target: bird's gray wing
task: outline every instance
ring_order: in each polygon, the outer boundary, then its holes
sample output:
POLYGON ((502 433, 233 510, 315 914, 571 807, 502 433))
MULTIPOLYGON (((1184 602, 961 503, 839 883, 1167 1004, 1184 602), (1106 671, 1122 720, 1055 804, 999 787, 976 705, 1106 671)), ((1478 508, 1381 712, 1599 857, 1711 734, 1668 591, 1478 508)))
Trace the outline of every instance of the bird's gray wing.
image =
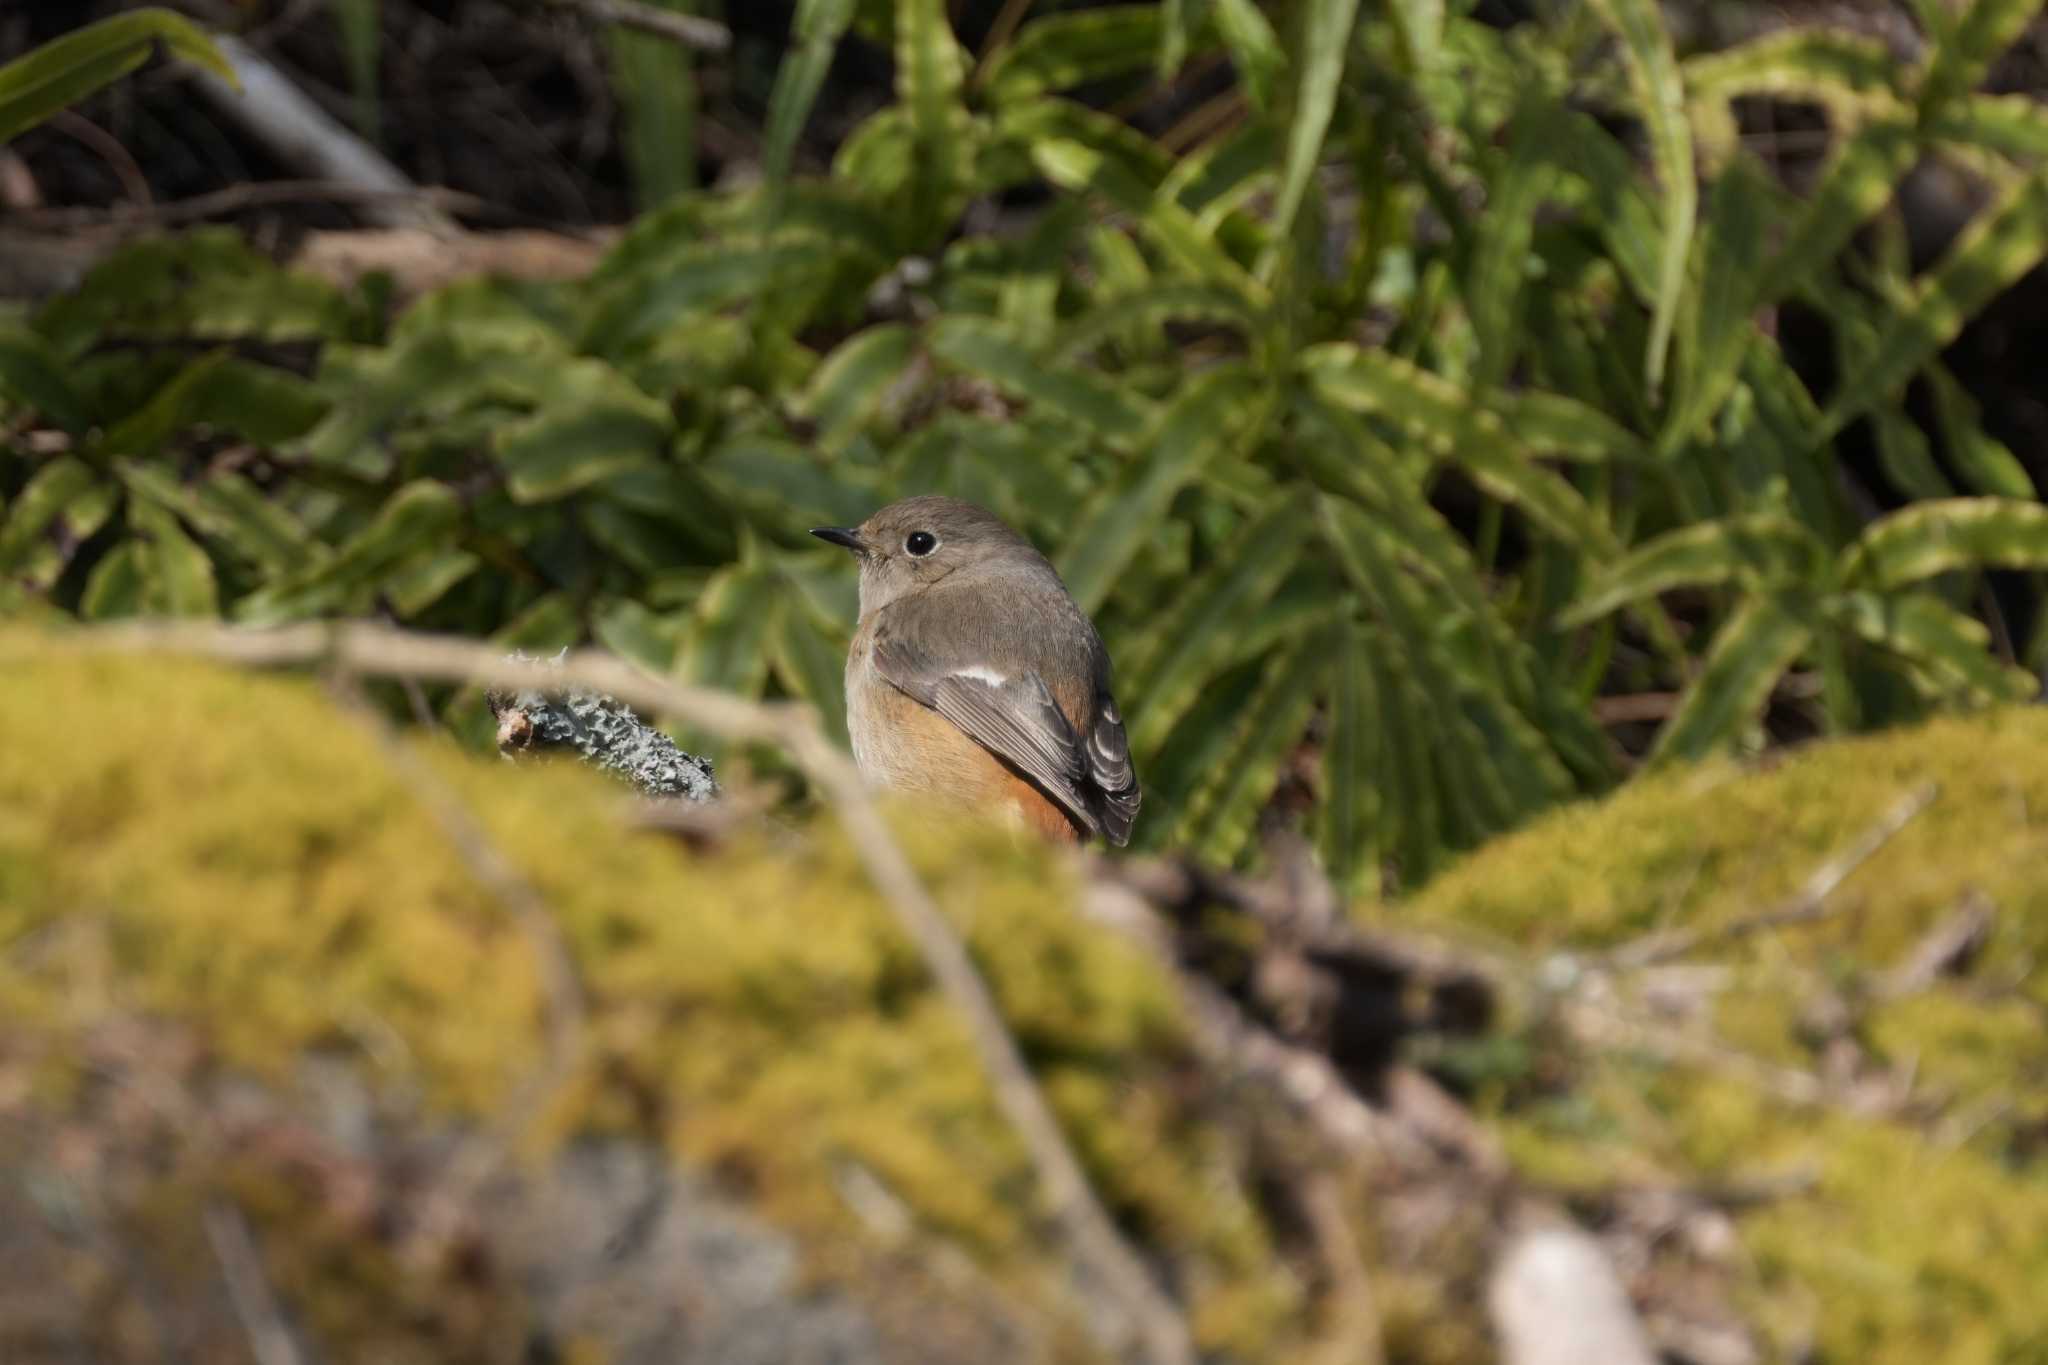
MULTIPOLYGON (((1092 765, 1094 737, 1084 744, 1039 673, 1027 670, 1008 672, 994 665, 951 662, 906 634, 885 625, 877 630, 872 659, 881 676, 913 699, 939 713, 968 736, 1036 784, 1093 834, 1103 830, 1086 789, 1092 765)), ((1115 746, 1128 773, 1128 753, 1122 749, 1122 726, 1115 723, 1115 746)))
POLYGON ((1114 698, 1105 690, 1100 693, 1094 724, 1090 731, 1085 755, 1091 777, 1100 794, 1099 815, 1102 835, 1114 845, 1125 846, 1139 810, 1142 795, 1131 759, 1124 725, 1114 698))

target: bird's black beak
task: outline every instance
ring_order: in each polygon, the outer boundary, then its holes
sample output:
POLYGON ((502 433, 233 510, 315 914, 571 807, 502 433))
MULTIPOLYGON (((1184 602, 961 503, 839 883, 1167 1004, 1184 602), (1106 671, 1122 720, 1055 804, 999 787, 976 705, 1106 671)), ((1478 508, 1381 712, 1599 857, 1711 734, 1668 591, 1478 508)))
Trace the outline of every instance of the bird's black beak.
POLYGON ((843 547, 856 553, 866 553, 867 546, 855 529, 840 527, 817 527, 810 530, 811 534, 821 539, 843 547))

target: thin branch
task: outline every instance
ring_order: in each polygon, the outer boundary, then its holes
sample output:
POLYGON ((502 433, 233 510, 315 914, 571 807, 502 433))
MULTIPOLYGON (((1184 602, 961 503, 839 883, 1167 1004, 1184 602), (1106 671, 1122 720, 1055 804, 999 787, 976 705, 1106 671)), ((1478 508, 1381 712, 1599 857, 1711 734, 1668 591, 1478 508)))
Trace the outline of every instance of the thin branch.
POLYGON ((683 46, 713 54, 723 54, 731 48, 732 31, 725 25, 703 17, 665 9, 635 0, 543 0, 548 7, 576 12, 599 22, 616 24, 667 38, 683 46))
POLYGON ((1828 914, 1827 899, 1840 885, 1919 815, 1936 797, 1939 789, 1931 781, 1913 789, 1846 847, 1816 869, 1794 895, 1780 905, 1754 915, 1724 924, 1650 933, 1609 953, 1605 965, 1620 970, 1632 970, 1684 956, 1707 944, 1740 938, 1763 930, 1813 922, 1828 914))
POLYGON ((367 202, 365 212, 385 225, 447 230, 454 226, 443 213, 417 198, 417 187, 391 162, 315 104, 281 70, 245 43, 229 35, 214 40, 235 71, 240 90, 212 73, 194 67, 193 81, 221 111, 241 124, 283 161, 314 176, 355 185, 394 196, 394 200, 367 202))
POLYGON ((203 1214, 204 1227, 223 1276, 233 1310, 249 1342, 251 1353, 259 1365, 303 1365, 303 1358, 279 1308, 263 1268, 261 1258, 240 1211, 222 1202, 209 1203, 203 1214))
POLYGON ((1000 1107, 1025 1146, 1055 1218, 1085 1276, 1106 1285, 1119 1303, 1146 1359, 1157 1365, 1189 1365, 1195 1358, 1186 1323, 1123 1237, 1097 1197, 964 946, 893 837, 851 760, 829 741, 809 707, 768 704, 657 679, 599 651, 577 651, 548 666, 507 659, 490 646, 456 638, 412 634, 366 623, 310 624, 268 631, 194 623, 140 622, 85 630, 63 637, 86 647, 116 651, 186 653, 250 665, 322 664, 341 673, 429 679, 502 690, 585 688, 737 741, 774 745, 787 752, 832 808, 877 889, 921 954, 942 992, 965 1019, 1000 1107))

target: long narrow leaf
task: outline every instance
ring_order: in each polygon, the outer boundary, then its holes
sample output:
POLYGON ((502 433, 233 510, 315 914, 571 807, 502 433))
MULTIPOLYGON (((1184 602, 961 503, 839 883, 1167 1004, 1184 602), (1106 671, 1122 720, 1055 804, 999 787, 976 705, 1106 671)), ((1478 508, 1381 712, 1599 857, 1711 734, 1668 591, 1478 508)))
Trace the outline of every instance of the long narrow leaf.
POLYGON ((2048 569, 2048 505, 2011 498, 1957 498, 1916 503, 1875 522, 1845 554, 1842 578, 1846 585, 1894 589, 1944 573, 1973 568, 2048 569))
POLYGON ((1284 172, 1272 216, 1272 238, 1276 243, 1287 239, 1321 155, 1322 148, 1335 108, 1358 8, 1358 0, 1305 0, 1299 67, 1301 72, 1288 138, 1284 172))
POLYGON ((1904 382, 1954 340, 1968 319, 2048 256, 2048 171, 2021 178, 1968 226, 1941 261, 1919 284, 1910 300, 1892 312, 1867 364, 1830 404, 1815 435, 1816 442, 1829 438, 1870 407, 1893 396, 1904 382))
POLYGON ((1566 627, 1582 626, 1629 604, 1675 589, 1738 582, 1767 586, 1782 581, 1803 579, 1816 572, 1824 560, 1824 549, 1807 528, 1782 516, 1767 514, 1684 527, 1651 540, 1602 570, 1559 620, 1566 627))
POLYGON ((175 55, 203 66, 230 84, 237 80, 232 67, 202 31, 185 18, 166 9, 150 7, 100 20, 39 46, 0 69, 0 145, 141 65, 159 41, 175 55))
POLYGON ((1681 697, 1678 707, 1659 734, 1652 752, 1653 763, 1701 759, 1733 742, 1758 713, 1780 677, 1812 639, 1810 627, 1783 602, 1769 595, 1750 598, 1720 627, 1699 674, 1681 697))
POLYGON ((852 20, 856 6, 853 0, 800 0, 792 25, 793 42, 777 73, 770 97, 762 150, 763 175, 772 184, 780 184, 788 175, 794 149, 825 79, 839 41, 852 20))
POLYGON ((1651 328, 1645 360, 1645 383, 1653 393, 1661 387, 1686 272, 1686 264, 1698 212, 1691 128, 1685 116, 1684 91, 1670 38, 1654 0, 1592 0, 1592 5, 1620 40, 1622 60, 1648 133, 1661 190, 1661 243, 1651 328))
POLYGON ((1180 396, 1162 414, 1144 445, 1145 455, 1095 499, 1068 536, 1057 561, 1069 589, 1084 609, 1092 611, 1106 599, 1113 584, 1152 535, 1172 498, 1225 450, 1245 438, 1247 426, 1262 417, 1257 378, 1246 366, 1224 365, 1189 382, 1180 396))
POLYGON ((1990 652, 1990 631, 1979 621, 1960 613, 1930 593, 1858 592, 1840 595, 1829 603, 1829 616, 1856 636, 1915 665, 1937 691, 1981 702, 2010 702, 2028 700, 2039 691, 2040 683, 2028 671, 2003 664, 1990 652))

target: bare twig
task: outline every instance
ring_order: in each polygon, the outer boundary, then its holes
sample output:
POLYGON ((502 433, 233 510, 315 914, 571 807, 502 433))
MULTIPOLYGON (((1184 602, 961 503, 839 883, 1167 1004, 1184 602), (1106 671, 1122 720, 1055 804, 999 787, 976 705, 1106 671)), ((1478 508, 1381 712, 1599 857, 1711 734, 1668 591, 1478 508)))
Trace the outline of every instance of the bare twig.
POLYGON ((245 43, 231 36, 217 36, 215 42, 232 66, 241 86, 240 90, 212 73, 194 67, 193 80, 224 113, 238 121, 282 160, 315 176, 390 194, 395 198, 365 203, 366 214, 388 225, 447 230, 454 226, 443 213, 418 199, 417 188, 398 168, 314 103, 274 65, 245 43))
POLYGON ((1857 838, 1814 871, 1794 895, 1780 905, 1754 915, 1724 924, 1651 933, 1624 945, 1607 955, 1606 966, 1621 970, 1631 970, 1684 956, 1711 942, 1728 941, 1768 929, 1811 922, 1827 914, 1827 899, 1841 884, 1931 804, 1939 791, 1931 781, 1914 788, 1857 838))
POLYGON ((303 1365, 303 1358, 276 1301, 250 1231, 238 1210, 223 1202, 209 1203, 203 1217, 206 1234, 219 1264, 232 1307, 248 1339, 251 1353, 259 1365, 303 1365))
POLYGON ((194 623, 142 622, 77 632, 69 640, 107 650, 186 653, 252 665, 323 664, 343 674, 410 676, 500 690, 583 688, 736 740, 782 747, 825 797, 878 890, 916 946, 944 995, 964 1017, 1002 1110, 1026 1148, 1068 1248, 1088 1277, 1111 1290, 1146 1358, 1158 1365, 1182 1365, 1195 1359, 1187 1325, 1105 1211, 1024 1061, 989 991, 963 945, 890 832, 854 764, 827 739, 810 708, 767 704, 657 679, 599 652, 579 651, 546 666, 506 659, 490 646, 453 638, 411 634, 365 623, 313 624, 261 631, 194 623))
POLYGON ((714 54, 721 54, 731 49, 732 31, 723 24, 700 16, 687 14, 634 0, 543 0, 551 8, 577 12, 596 21, 616 24, 667 38, 683 46, 714 54))
POLYGON ((108 223, 121 227, 143 224, 165 226, 220 217, 255 208, 312 203, 360 205, 387 205, 397 203, 424 203, 449 213, 486 214, 494 207, 485 199, 465 192, 437 186, 391 189, 324 179, 244 181, 216 190, 175 200, 96 207, 64 206, 30 210, 11 215, 15 221, 45 228, 80 227, 108 223))
POLYGON ((1958 908, 1922 937, 1905 958, 1874 984, 1874 993, 1878 999, 1894 999, 1928 989, 1944 976, 1958 973, 1972 961, 1990 938, 1996 919, 1996 908, 1982 892, 1973 889, 1965 894, 1958 908))

